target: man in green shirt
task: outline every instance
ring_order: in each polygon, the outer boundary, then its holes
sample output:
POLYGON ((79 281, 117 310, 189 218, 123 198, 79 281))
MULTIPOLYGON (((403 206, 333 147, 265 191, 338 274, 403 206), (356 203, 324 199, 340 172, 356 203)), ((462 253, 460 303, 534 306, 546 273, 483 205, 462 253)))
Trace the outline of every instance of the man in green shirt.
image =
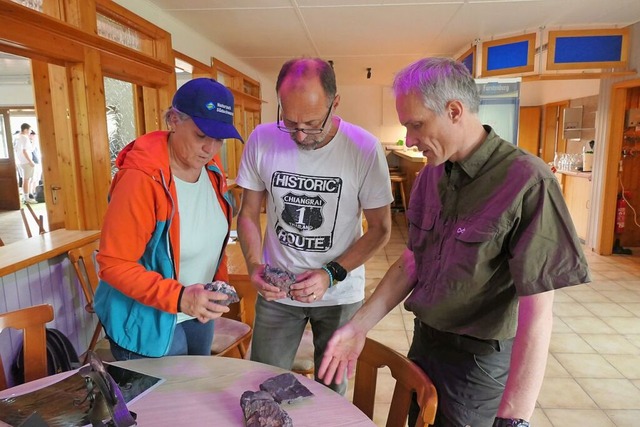
POLYGON ((407 215, 410 224, 407 250, 389 270, 367 302, 346 325, 337 331, 328 344, 318 375, 326 380, 343 378, 345 367, 351 375, 369 329, 405 298, 405 307, 416 315, 413 341, 408 356, 430 376, 438 392, 437 426, 528 426, 543 379, 552 327, 553 290, 590 281, 587 265, 557 181, 545 163, 497 136, 490 127, 482 125, 478 117, 479 98, 475 82, 463 65, 447 58, 426 58, 398 72, 393 84, 399 121, 407 128, 407 146, 418 146, 429 161, 415 182, 407 215))

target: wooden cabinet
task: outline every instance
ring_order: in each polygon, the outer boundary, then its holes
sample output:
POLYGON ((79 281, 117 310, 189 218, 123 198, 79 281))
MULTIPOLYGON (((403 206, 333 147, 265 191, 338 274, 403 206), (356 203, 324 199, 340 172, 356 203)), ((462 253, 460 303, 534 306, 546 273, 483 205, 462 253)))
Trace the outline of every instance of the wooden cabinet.
POLYGON ((529 107, 520 107, 518 126, 518 146, 536 156, 540 156, 540 135, 541 113, 541 107, 537 106, 533 106, 529 107))
POLYGON ((558 173, 565 200, 579 238, 584 241, 587 236, 591 202, 591 193, 592 187, 591 174, 583 173, 561 172, 558 173))

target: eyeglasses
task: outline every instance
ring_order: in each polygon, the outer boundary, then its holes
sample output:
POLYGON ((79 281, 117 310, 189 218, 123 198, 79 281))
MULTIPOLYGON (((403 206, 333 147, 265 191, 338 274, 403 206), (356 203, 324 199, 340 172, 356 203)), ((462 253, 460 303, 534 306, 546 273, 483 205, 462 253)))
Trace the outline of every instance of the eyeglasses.
POLYGON ((331 103, 324 119, 320 128, 290 128, 283 125, 280 120, 280 112, 281 108, 279 102, 277 109, 277 116, 278 120, 277 123, 277 127, 280 131, 288 133, 293 134, 297 132, 301 132, 307 135, 317 135, 322 133, 330 116, 331 112, 334 103, 335 97, 331 103))

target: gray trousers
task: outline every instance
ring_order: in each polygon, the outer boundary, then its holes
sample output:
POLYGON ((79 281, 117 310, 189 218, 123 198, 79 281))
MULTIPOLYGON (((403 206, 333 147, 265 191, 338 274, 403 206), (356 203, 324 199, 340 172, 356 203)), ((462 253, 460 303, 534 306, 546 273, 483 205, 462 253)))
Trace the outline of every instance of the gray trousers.
MULTIPOLYGON (((434 427, 491 427, 499 406, 508 376, 513 339, 499 340, 483 340, 436 330, 415 319, 413 341, 407 357, 417 364, 430 377, 436 388, 438 396, 438 405, 434 427)), ((409 416, 409 425, 414 425, 419 409, 414 397, 409 416)))
MULTIPOLYGON (((251 360, 290 370, 293 365, 294 359, 307 323, 311 324, 313 335, 315 375, 318 382, 317 374, 327 343, 334 331, 346 323, 361 306, 362 302, 351 304, 321 307, 297 307, 266 300, 259 295, 256 304, 256 316, 254 326, 251 351, 251 360)), ((347 389, 346 377, 341 384, 332 383, 328 387, 344 396, 347 389)))

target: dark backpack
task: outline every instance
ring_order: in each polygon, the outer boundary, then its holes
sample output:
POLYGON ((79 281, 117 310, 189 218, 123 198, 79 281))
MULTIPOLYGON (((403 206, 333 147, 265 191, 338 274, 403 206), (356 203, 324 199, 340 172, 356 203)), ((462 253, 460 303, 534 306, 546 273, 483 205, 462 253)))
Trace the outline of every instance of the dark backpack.
POLYGON ((39 203, 44 203, 45 201, 44 185, 38 185, 36 186, 35 195, 35 200, 39 203))
MULTIPOLYGON (((76 351, 68 338, 63 333, 56 329, 50 328, 46 328, 46 343, 47 357, 48 375, 51 375, 75 369, 80 367, 80 362, 76 351)), ((24 361, 23 348, 21 347, 12 368, 13 378, 16 385, 24 383, 24 361)))

